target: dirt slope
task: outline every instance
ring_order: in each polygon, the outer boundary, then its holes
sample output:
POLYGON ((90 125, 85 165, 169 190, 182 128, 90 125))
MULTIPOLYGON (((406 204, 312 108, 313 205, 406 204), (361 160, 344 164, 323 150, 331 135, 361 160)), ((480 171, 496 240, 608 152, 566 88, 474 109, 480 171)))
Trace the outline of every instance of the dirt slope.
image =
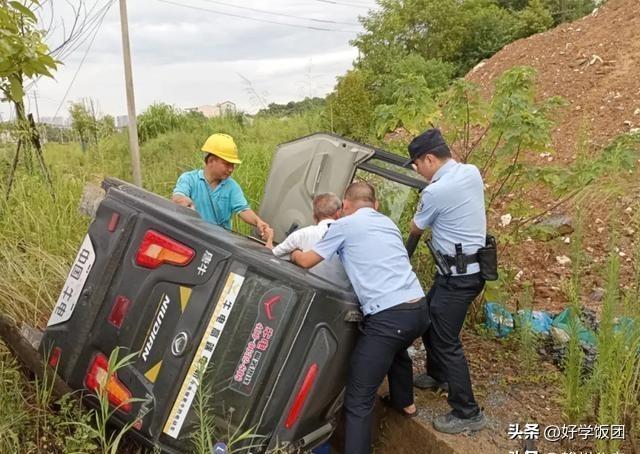
MULTIPOLYGON (((559 114, 553 136, 554 157, 532 156, 532 161, 539 165, 569 163, 576 158, 576 143, 586 138, 589 142, 588 152, 596 153, 614 137, 640 127, 640 0, 609 0, 605 5, 579 20, 510 44, 489 59, 481 63, 467 75, 467 79, 478 83, 487 97, 492 93, 495 79, 506 70, 519 65, 533 66, 537 71, 537 90, 540 97, 561 96, 569 103, 559 114)), ((603 193, 581 204, 585 223, 582 242, 584 252, 582 302, 597 312, 601 306, 604 264, 612 247, 608 236, 613 221, 626 226, 613 245, 620 256, 623 288, 631 281, 634 270, 633 255, 639 235, 630 225, 640 207, 640 185, 635 171, 629 178, 624 194, 608 195, 603 193)), ((571 265, 558 263, 558 257, 571 255, 571 244, 575 238, 571 235, 550 241, 527 240, 505 247, 501 260, 517 275, 515 283, 532 282, 534 291, 535 308, 559 311, 567 304, 561 282, 570 276, 571 265)), ((525 196, 535 211, 553 208, 548 214, 573 215, 573 199, 554 208, 557 202, 546 189, 528 191, 525 196)), ((499 238, 510 229, 500 227, 500 216, 508 212, 508 200, 495 206, 488 214, 490 226, 499 238)))
POLYGON ((560 160, 570 161, 575 152, 576 138, 581 127, 586 128, 595 146, 606 144, 610 138, 640 126, 640 0, 610 0, 590 15, 571 23, 565 24, 546 32, 509 44, 491 58, 480 64, 467 75, 468 79, 480 84, 487 93, 493 89, 493 80, 507 69, 519 65, 533 66, 538 72, 537 79, 539 94, 545 96, 560 95, 569 102, 554 133, 554 145, 560 160))

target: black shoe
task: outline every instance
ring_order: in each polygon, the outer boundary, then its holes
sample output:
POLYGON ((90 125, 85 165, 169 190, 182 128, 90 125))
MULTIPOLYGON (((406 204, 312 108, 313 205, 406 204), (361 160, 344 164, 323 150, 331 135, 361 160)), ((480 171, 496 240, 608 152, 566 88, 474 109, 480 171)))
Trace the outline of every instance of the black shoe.
POLYGON ((424 373, 414 377, 414 386, 420 389, 441 390, 448 393, 449 388, 448 383, 444 382, 439 382, 432 377, 427 374, 428 373, 424 373))
POLYGON ((464 432, 478 431, 484 428, 487 424, 487 420, 483 412, 481 410, 477 415, 470 418, 464 419, 459 418, 450 413, 436 417, 433 422, 433 426, 437 431, 450 434, 458 434, 464 432))

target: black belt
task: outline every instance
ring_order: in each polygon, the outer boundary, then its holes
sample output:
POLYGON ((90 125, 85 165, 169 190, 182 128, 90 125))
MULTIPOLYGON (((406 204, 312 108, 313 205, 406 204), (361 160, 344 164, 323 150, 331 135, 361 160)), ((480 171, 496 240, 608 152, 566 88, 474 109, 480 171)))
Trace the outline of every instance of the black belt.
MULTIPOLYGON (((478 256, 478 252, 473 254, 466 254, 462 256, 463 259, 466 265, 480 262, 479 261, 478 256)), ((448 266, 451 267, 456 265, 456 258, 455 256, 443 255, 443 256, 446 261, 448 266)))

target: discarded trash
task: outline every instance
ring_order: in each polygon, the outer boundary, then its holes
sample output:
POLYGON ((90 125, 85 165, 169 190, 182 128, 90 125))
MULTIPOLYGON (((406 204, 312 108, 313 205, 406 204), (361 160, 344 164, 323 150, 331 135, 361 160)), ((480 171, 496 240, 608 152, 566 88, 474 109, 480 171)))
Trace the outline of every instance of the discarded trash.
POLYGON ((211 454, 227 454, 228 450, 227 446, 226 444, 222 442, 217 442, 212 448, 211 454))
POLYGON ((325 443, 317 447, 312 450, 312 454, 330 454, 331 450, 331 447, 329 442, 325 442, 325 443))
POLYGON ((492 302, 485 303, 485 325, 487 329, 498 337, 502 337, 506 336, 514 330, 514 319, 512 315, 505 307, 500 304, 492 302))
MULTIPOLYGON (((554 339, 555 340, 560 343, 566 343, 570 339, 571 327, 570 329, 571 317, 571 309, 569 308, 564 310, 553 319, 551 333, 554 339)), ((577 324, 576 328, 578 339, 582 342, 592 346, 596 344, 596 338, 594 332, 586 327, 582 321, 578 319, 574 322, 577 324)))
POLYGON ((534 311, 527 309, 518 311, 517 322, 521 324, 527 324, 534 333, 542 335, 550 335, 553 318, 547 312, 534 310, 534 311))

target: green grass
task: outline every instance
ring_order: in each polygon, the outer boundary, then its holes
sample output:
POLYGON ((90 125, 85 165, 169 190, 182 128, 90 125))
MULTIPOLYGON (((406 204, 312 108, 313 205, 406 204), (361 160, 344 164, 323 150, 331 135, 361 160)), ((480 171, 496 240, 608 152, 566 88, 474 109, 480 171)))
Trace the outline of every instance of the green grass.
MULTIPOLYGON (((98 183, 107 175, 131 181, 127 136, 117 134, 101 140, 98 147, 82 152, 78 144, 46 144, 44 157, 50 168, 54 187, 53 195, 36 169, 29 172, 25 165, 21 165, 9 198, 5 198, 12 147, 0 147, 0 309, 18 321, 44 327, 90 220, 78 213, 78 204, 84 185, 89 182, 98 183)), ((273 153, 278 144, 321 130, 321 121, 317 113, 283 119, 260 117, 250 123, 235 117, 208 120, 197 124, 192 131, 176 130, 162 134, 141 145, 141 159, 144 188, 169 197, 177 178, 182 172, 203 166, 200 147, 208 135, 215 132, 229 133, 236 139, 243 161, 234 174, 254 209, 258 209, 273 153)), ((116 439, 109 439, 103 421, 80 409, 73 398, 51 403, 47 383, 37 383, 25 378, 7 351, 0 348, 0 452, 107 452, 113 447, 116 439)), ((640 425, 640 415, 637 397, 640 391, 640 363, 634 354, 640 347, 623 343, 624 336, 618 332, 607 331, 598 337, 605 353, 596 367, 600 377, 607 376, 606 370, 614 371, 597 386, 586 384, 582 375, 582 352, 577 342, 570 344, 564 380, 564 409, 568 420, 574 423, 591 418, 606 423, 623 423, 640 425)), ((635 292, 615 293, 620 284, 611 270, 604 279, 610 284, 607 295, 611 321, 623 315, 640 319, 637 308, 640 283, 640 270, 635 282, 635 292)), ((581 243, 580 232, 572 236, 574 274, 569 286, 569 298, 577 314, 580 306, 581 243)), ((425 247, 421 243, 412 262, 423 285, 428 289, 433 273, 433 266, 425 247)), ((194 440, 198 452, 206 452, 215 438, 216 429, 203 413, 203 422, 194 440)), ((519 337, 520 354, 526 357, 528 368, 535 367, 535 340, 526 329, 519 337)), ((509 290, 514 282, 507 263, 500 282, 492 284, 486 290, 486 297, 509 290)), ((409 203, 399 215, 399 225, 404 232, 411 218, 416 195, 411 193, 409 203)), ((222 434, 222 439, 233 440, 253 436, 250 432, 222 434)), ((522 294, 523 306, 532 307, 531 294, 527 291, 522 294)), ((247 225, 234 221, 236 231, 248 233, 247 225)), ((196 408, 206 408, 206 395, 202 395, 196 408)))
MULTIPOLYGON (((55 302, 81 240, 87 230, 89 219, 79 214, 78 207, 83 188, 87 182, 99 183, 106 175, 131 181, 127 135, 117 134, 103 140, 84 154, 78 144, 47 144, 44 153, 53 181, 53 195, 36 168, 29 172, 24 162, 20 165, 10 195, 6 198, 6 184, 13 150, 11 146, 0 146, 0 269, 0 310, 20 322, 43 328, 55 302)), ((203 154, 200 147, 208 135, 215 132, 227 132, 235 137, 243 162, 233 176, 241 184, 252 207, 258 209, 273 153, 277 144, 318 131, 320 118, 315 114, 284 119, 258 118, 251 124, 239 122, 237 118, 209 119, 192 132, 172 131, 145 142, 141 147, 141 161, 144 187, 163 196, 169 196, 179 175, 184 171, 201 167, 203 154)), ((25 378, 8 352, 0 348, 0 452, 109 452, 120 443, 120 438, 110 438, 104 423, 107 415, 103 411, 91 413, 80 410, 74 400, 68 398, 62 402, 51 402, 47 383, 37 383, 25 378)), ((248 432, 229 434, 229 440, 235 442, 254 435, 248 432)), ((236 221, 236 229, 248 233, 247 227, 236 221)))

